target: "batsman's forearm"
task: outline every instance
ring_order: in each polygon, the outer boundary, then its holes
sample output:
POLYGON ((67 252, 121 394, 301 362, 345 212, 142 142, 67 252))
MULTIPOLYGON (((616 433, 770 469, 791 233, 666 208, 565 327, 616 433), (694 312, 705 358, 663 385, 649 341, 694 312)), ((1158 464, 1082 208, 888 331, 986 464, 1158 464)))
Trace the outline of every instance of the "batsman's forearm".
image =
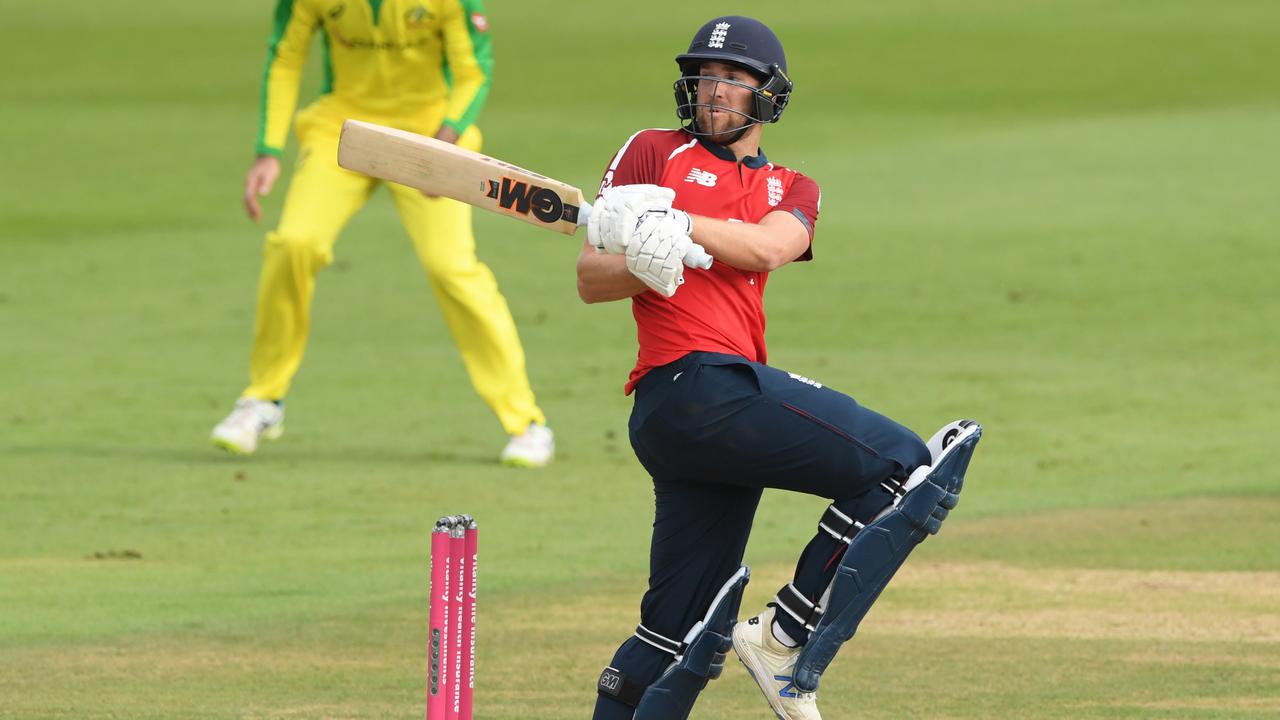
POLYGON ((802 226, 796 220, 794 228, 769 215, 761 224, 729 221, 697 215, 691 215, 693 229, 690 237, 718 261, 741 270, 756 272, 769 272, 790 262, 803 253, 807 243, 807 236, 802 226))
POLYGON ((616 301, 629 298, 647 290, 647 286, 627 269, 625 256, 597 253, 590 245, 585 245, 579 256, 577 264, 577 285, 580 298, 587 304, 616 301))

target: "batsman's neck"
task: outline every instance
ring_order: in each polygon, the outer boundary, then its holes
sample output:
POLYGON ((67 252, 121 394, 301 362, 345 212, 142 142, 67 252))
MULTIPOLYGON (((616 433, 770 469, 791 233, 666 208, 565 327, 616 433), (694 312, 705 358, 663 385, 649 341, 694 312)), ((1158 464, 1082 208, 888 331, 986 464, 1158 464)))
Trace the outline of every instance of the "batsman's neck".
POLYGON ((728 149, 733 152, 738 162, 741 162, 744 158, 757 156, 760 151, 760 139, 762 132, 762 126, 758 123, 753 125, 736 141, 725 146, 728 149))

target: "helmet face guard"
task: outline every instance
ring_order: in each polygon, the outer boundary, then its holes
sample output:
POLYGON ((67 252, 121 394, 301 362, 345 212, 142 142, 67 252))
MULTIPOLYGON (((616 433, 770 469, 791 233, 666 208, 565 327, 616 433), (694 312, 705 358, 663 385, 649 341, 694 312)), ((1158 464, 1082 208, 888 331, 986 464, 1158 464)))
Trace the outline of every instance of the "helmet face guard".
MULTIPOLYGON (((676 103, 676 113, 681 122, 681 127, 695 136, 705 137, 733 133, 742 133, 752 125, 777 122, 789 100, 793 84, 782 69, 776 65, 771 66, 769 74, 761 85, 755 86, 739 81, 713 76, 702 75, 698 65, 690 63, 682 68, 684 73, 673 85, 676 103), (705 82, 735 86, 751 91, 753 98, 749 112, 711 102, 704 103, 698 102, 698 85, 705 82), (697 114, 701 107, 742 117, 742 124, 718 133, 698 127, 697 114)), ((754 68, 741 66, 753 73, 758 73, 754 68)), ((711 96, 718 94, 713 90, 711 96)))

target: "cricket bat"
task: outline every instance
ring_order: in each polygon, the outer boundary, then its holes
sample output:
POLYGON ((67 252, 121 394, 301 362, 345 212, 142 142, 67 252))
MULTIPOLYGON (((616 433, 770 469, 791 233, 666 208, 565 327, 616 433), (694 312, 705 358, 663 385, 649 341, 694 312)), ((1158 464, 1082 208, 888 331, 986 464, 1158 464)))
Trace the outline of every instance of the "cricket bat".
MULTIPOLYGON (((349 119, 344 122, 338 148, 338 164, 343 168, 417 189, 431 195, 446 197, 571 236, 588 222, 591 208, 579 188, 474 151, 419 134, 365 122, 349 119)), ((691 267, 710 268, 712 258, 696 245, 684 262, 691 267)))

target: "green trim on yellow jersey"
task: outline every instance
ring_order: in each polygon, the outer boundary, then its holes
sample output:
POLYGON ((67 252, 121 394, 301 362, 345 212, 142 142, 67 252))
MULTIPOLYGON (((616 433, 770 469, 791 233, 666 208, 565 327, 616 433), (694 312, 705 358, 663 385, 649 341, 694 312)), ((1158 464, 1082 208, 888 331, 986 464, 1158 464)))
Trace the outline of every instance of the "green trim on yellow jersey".
POLYGON ((284 149, 266 145, 266 138, 268 106, 268 93, 269 75, 276 57, 277 47, 292 16, 293 0, 278 0, 274 16, 273 27, 269 41, 267 57, 263 73, 260 101, 260 115, 259 130, 256 146, 257 155, 273 155, 279 157, 284 149))
POLYGON ((380 9, 383 3, 383 0, 369 0, 372 12, 373 26, 378 26, 379 22, 380 9))
POLYGON ((321 32, 322 45, 323 80, 322 85, 320 90, 321 94, 328 94, 332 93, 334 84, 334 72, 330 42, 329 32, 321 32))
MULTIPOLYGON (((446 119, 443 124, 461 134, 475 122, 488 96, 491 83, 493 63, 491 38, 487 27, 482 30, 477 28, 472 19, 476 16, 484 17, 485 9, 481 0, 460 0, 460 4, 465 16, 464 21, 467 27, 474 57, 484 76, 484 80, 466 110, 457 118, 446 119)), ((451 84, 451 77, 446 62, 445 71, 446 82, 451 84)))

